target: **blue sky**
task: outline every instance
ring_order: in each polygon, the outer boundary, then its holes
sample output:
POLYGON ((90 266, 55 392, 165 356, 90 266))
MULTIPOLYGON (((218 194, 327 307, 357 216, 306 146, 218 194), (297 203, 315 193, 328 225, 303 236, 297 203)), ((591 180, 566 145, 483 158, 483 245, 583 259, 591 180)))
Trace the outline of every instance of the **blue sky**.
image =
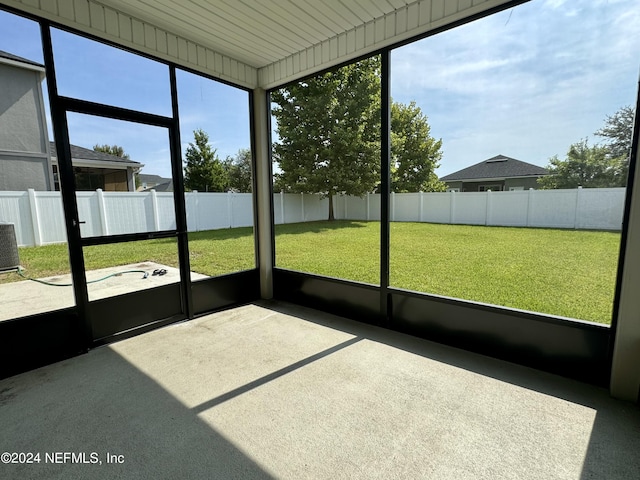
MULTIPOLYGON (((525 4, 395 50, 392 54, 392 93, 394 100, 406 103, 414 99, 427 116, 434 136, 443 140, 443 159, 437 174, 444 175, 499 154, 544 166, 552 155, 563 157, 571 144, 587 136, 592 144, 603 140, 593 134, 603 123, 605 117, 625 105, 635 105, 640 63, 640 10, 635 0, 534 0, 525 4)), ((170 116, 168 68, 161 64, 61 32, 55 31, 53 37, 60 93, 85 99, 170 116)), ((183 154, 195 128, 204 128, 221 159, 249 146, 248 94, 244 91, 185 72, 179 72, 178 83, 183 154)), ((163 129, 71 114, 69 120, 71 142, 88 148, 103 143, 122 145, 132 159, 145 164, 143 173, 169 176, 168 136, 163 129)), ((39 31, 35 23, 0 11, 0 49, 37 61, 42 61, 39 31)))
POLYGON ((587 136, 592 144, 604 139, 592 134, 602 126, 606 117, 625 105, 635 105, 640 63, 640 11, 637 0, 535 0, 525 4, 395 50, 392 54, 392 97, 404 103, 415 100, 429 119, 432 136, 443 139, 443 159, 438 174, 442 176, 499 154, 544 166, 554 154, 564 158, 571 144, 587 136))

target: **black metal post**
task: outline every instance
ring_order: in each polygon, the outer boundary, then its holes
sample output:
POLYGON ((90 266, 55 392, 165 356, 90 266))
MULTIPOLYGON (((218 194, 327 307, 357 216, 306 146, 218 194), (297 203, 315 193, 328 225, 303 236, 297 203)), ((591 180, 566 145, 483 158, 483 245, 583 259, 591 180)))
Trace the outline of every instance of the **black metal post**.
POLYGON ((88 293, 81 239, 80 227, 75 190, 75 179, 72 163, 66 113, 58 92, 50 30, 50 24, 41 21, 40 26, 52 122, 58 162, 58 170, 63 205, 73 287, 78 315, 78 330, 83 337, 82 348, 87 351, 92 343, 92 328, 89 316, 88 299, 88 293))
POLYGON ((170 65, 170 81, 173 121, 169 130, 170 134, 170 141, 171 161, 174 190, 174 200, 180 269, 183 310, 188 318, 193 318, 194 313, 191 286, 189 252, 184 183, 181 152, 176 72, 175 65, 170 65))
POLYGON ((390 323, 390 296, 388 291, 389 283, 390 257, 389 253, 390 243, 390 144, 390 130, 391 126, 390 109, 390 50, 386 49, 381 52, 381 169, 381 209, 380 232, 381 236, 380 245, 380 314, 386 326, 390 323))

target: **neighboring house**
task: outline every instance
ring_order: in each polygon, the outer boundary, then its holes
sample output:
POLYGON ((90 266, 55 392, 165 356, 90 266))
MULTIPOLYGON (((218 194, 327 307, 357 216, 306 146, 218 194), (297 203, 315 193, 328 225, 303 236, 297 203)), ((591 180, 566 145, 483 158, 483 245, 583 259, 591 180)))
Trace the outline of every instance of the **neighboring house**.
POLYGON ((155 190, 161 192, 173 192, 173 186, 172 179, 150 174, 138 174, 138 191, 144 191, 155 190))
MULTIPOLYGON (((45 69, 43 65, 0 50, 0 190, 8 191, 23 191, 29 189, 41 191, 59 190, 57 154, 53 142, 49 141, 42 87, 42 82, 45 78, 45 69)), ((135 191, 134 174, 144 166, 140 163, 77 146, 71 145, 72 164, 74 168, 77 190, 93 190, 100 188, 106 191, 135 191)))
MULTIPOLYGON (((77 190, 95 190, 99 188, 105 191, 135 191, 135 174, 143 167, 141 163, 74 145, 70 145, 77 190)), ((55 190, 59 190, 57 155, 54 142, 50 142, 50 146, 55 183, 55 190)))
POLYGON ((13 190, 22 191, 31 188, 35 190, 54 190, 54 181, 45 112, 45 108, 41 85, 45 77, 45 69, 42 65, 0 50, 0 190, 13 190))
POLYGON ((504 191, 523 190, 537 187, 537 179, 549 174, 545 168, 502 155, 498 155, 491 158, 440 178, 447 186, 447 191, 473 192, 492 191, 504 191))

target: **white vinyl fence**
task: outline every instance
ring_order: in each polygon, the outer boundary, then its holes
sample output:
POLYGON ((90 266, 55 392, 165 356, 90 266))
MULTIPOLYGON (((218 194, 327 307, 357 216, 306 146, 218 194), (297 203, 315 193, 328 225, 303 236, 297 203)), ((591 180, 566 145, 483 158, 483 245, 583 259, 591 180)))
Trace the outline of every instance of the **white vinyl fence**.
MULTIPOLYGON (((623 216, 625 188, 579 189, 569 190, 533 190, 508 192, 420 193, 391 194, 391 220, 454 224, 613 230, 620 230, 623 216)), ((176 228, 172 192, 103 192, 99 190, 94 192, 77 192, 77 199, 81 230, 83 237, 166 230, 176 228)), ((66 237, 60 192, 38 192, 31 190, 25 192, 0 192, 0 221, 15 224, 18 245, 27 246, 66 242, 66 237)), ((251 194, 190 192, 185 195, 188 231, 197 231, 248 226, 253 225, 253 203, 251 194)), ((326 220, 328 215, 328 199, 308 194, 274 194, 274 218, 276 224, 326 220)), ((341 196, 334 198, 334 211, 336 219, 363 220, 380 220, 380 194, 370 194, 363 197, 341 196)))

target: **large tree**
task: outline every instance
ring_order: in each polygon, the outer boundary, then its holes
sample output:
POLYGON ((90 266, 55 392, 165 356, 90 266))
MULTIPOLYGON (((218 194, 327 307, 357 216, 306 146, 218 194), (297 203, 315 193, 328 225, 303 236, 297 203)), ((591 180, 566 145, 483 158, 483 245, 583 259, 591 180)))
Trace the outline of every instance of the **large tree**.
POLYGON ((623 168, 621 174, 624 178, 623 185, 626 185, 626 181, 628 174, 634 119, 634 109, 630 106, 624 106, 612 115, 607 115, 604 126, 594 133, 596 135, 605 138, 604 144, 610 157, 619 159, 623 164, 623 168))
POLYGON ((610 155, 607 147, 600 145, 589 146, 588 140, 584 139, 577 143, 571 145, 564 160, 559 159, 557 155, 549 159, 549 165, 545 168, 549 169, 549 175, 539 178, 538 182, 541 188, 548 189, 576 188, 580 186, 587 188, 623 187, 626 183, 625 166, 624 157, 615 158, 610 155))
POLYGON ((273 93, 271 98, 274 103, 273 113, 277 123, 277 132, 280 140, 274 146, 274 160, 281 171, 275 175, 277 183, 284 191, 300 193, 319 193, 329 198, 329 221, 334 219, 332 198, 338 194, 345 194, 361 196, 373 190, 379 181, 380 171, 379 147, 380 69, 380 57, 373 57, 326 73, 320 74, 306 81, 296 83, 273 93))
POLYGON ((430 191, 442 191, 446 190, 446 184, 440 181, 434 171, 439 165, 442 155, 442 139, 437 140, 430 135, 430 128, 426 117, 413 100, 407 105, 400 103, 392 102, 391 109, 391 191, 398 193, 407 192, 430 191))
MULTIPOLYGON (((274 189, 287 192, 319 193, 329 197, 329 220, 333 219, 332 197, 338 194, 361 196, 376 189, 380 182, 380 58, 373 57, 279 90, 271 96, 276 105, 273 109, 280 141, 274 144, 274 159, 280 170, 275 176, 274 189)), ((441 141, 431 137, 427 118, 413 101, 408 105, 392 102, 391 111, 391 162, 392 190, 397 192, 418 191, 442 191, 444 186, 433 173, 441 158, 441 141)))
POLYGON ((194 130, 194 142, 189 143, 189 147, 186 150, 184 164, 184 181, 185 189, 190 190, 196 190, 206 192, 224 192, 228 183, 227 172, 223 164, 217 156, 217 151, 209 143, 209 138, 207 133, 200 129, 194 130))
POLYGON ((124 152, 123 146, 115 145, 102 144, 104 145, 95 144, 93 148, 94 151, 99 152, 105 153, 125 159, 129 160, 130 156, 124 152))
POLYGON ((628 158, 630 153, 634 120, 634 109, 630 106, 624 106, 612 115, 607 115, 604 126, 594 133, 595 135, 603 137, 606 139, 605 143, 611 156, 614 157, 623 157, 628 158))
POLYGON ((234 157, 227 157, 224 163, 224 166, 227 172, 228 184, 228 190, 240 193, 248 193, 252 191, 252 174, 251 163, 252 157, 250 149, 240 149, 234 157))

